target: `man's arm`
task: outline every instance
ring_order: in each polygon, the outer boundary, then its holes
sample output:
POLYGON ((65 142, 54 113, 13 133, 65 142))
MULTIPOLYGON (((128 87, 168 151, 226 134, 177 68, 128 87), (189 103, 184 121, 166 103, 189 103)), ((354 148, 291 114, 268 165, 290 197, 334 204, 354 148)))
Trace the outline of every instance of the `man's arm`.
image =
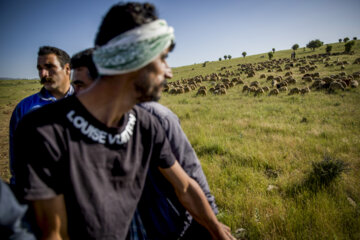
POLYGON ((32 201, 32 205, 36 219, 36 222, 40 229, 42 234, 41 239, 44 240, 67 240, 69 239, 67 231, 67 216, 65 204, 63 195, 59 195, 53 198, 45 200, 38 200, 32 201))
POLYGON ((214 239, 236 239, 231 236, 230 232, 225 230, 221 224, 217 219, 210 206, 204 194, 198 184, 186 174, 176 160, 175 163, 169 168, 164 169, 159 167, 160 171, 164 176, 173 186, 177 196, 178 196, 179 200, 190 213, 194 218, 194 219, 202 225, 207 229, 214 239))

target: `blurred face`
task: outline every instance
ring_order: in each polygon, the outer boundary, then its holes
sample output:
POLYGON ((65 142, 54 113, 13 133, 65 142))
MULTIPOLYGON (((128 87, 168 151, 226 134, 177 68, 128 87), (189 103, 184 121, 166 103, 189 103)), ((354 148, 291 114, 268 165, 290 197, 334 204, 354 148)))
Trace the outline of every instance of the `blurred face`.
POLYGON ((42 56, 38 56, 37 63, 37 67, 40 79, 46 90, 47 90, 54 95, 59 93, 64 94, 68 91, 70 83, 70 69, 69 64, 65 64, 64 68, 62 68, 55 53, 42 56))
POLYGON ((137 98, 138 102, 152 101, 156 101, 160 99, 162 89, 165 83, 167 78, 172 78, 172 73, 171 69, 168 65, 166 59, 168 55, 169 50, 167 49, 162 52, 156 59, 140 70, 139 69, 139 73, 138 78, 134 82, 136 92, 139 94, 137 98))
POLYGON ((94 80, 90 75, 90 74, 87 67, 78 67, 73 70, 72 79, 72 83, 74 87, 74 89, 76 93, 77 94, 89 87, 93 82, 94 80))

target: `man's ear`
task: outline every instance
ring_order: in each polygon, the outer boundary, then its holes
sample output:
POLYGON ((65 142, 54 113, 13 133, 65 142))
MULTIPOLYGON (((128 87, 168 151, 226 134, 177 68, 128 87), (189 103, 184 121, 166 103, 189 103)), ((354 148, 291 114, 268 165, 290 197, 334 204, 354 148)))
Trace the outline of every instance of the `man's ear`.
POLYGON ((64 66, 65 71, 68 76, 70 76, 71 71, 70 66, 69 62, 68 64, 67 62, 64 66))

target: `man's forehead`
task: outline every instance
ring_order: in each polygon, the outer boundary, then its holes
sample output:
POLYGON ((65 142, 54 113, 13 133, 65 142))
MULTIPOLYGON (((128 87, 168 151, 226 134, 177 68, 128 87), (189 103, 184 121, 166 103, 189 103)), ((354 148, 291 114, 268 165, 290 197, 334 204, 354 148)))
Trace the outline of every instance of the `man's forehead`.
POLYGON ((60 62, 59 61, 56 55, 54 54, 48 54, 44 55, 38 56, 38 60, 37 58, 38 64, 55 63, 55 64, 60 62))

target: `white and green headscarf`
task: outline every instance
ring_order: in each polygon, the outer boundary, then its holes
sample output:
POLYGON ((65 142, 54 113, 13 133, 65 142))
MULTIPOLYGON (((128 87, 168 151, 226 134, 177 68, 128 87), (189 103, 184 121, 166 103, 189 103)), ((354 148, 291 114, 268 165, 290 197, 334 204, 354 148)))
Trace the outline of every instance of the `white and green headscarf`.
POLYGON ((163 51, 169 47, 174 39, 174 29, 167 25, 166 21, 159 19, 147 24, 142 25, 119 35, 111 40, 106 44, 96 49, 93 54, 93 60, 100 75, 114 75, 127 73, 135 71, 145 66, 155 59, 163 51))

